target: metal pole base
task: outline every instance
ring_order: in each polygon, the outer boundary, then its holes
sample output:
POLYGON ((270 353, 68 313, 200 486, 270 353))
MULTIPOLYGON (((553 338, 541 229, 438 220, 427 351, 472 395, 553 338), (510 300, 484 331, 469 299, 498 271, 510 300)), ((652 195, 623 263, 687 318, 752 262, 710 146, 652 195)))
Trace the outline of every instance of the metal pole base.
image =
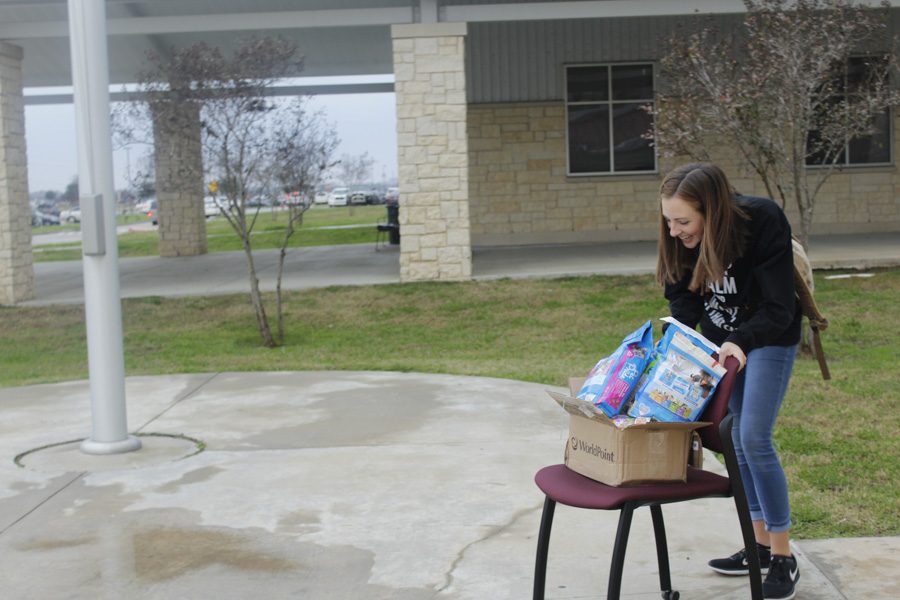
POLYGON ((100 442, 89 439, 85 439, 80 446, 81 451, 87 454, 98 455, 120 454, 138 450, 142 447, 141 441, 135 436, 129 435, 126 439, 113 442, 100 442))

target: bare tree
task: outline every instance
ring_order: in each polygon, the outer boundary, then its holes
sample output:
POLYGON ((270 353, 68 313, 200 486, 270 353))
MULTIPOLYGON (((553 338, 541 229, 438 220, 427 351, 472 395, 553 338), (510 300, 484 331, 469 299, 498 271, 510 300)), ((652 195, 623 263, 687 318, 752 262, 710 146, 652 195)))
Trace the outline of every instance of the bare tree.
POLYGON ((359 155, 344 154, 341 158, 338 166, 340 177, 344 184, 350 186, 357 186, 370 178, 374 159, 366 152, 359 155))
POLYGON ((75 176, 66 187, 64 191, 60 196, 61 199, 70 202, 77 202, 79 198, 79 185, 77 176, 75 176))
POLYGON ((140 157, 137 161, 136 168, 129 173, 130 177, 126 180, 130 189, 134 190, 137 197, 143 200, 153 197, 155 194, 155 165, 152 153, 140 157))
POLYGON ((686 155, 699 160, 709 160, 709 146, 727 144, 737 148, 765 185, 768 194, 785 206, 790 202, 798 208, 800 219, 799 236, 805 246, 811 229, 817 195, 828 178, 841 167, 848 144, 876 133, 876 122, 900 97, 890 86, 890 74, 897 65, 888 28, 890 2, 882 2, 880 8, 855 4, 848 0, 744 0, 747 10, 741 29, 723 34, 707 23, 694 21, 690 31, 679 31, 669 42, 669 51, 661 62, 664 91, 660 94, 655 116, 655 138, 664 155, 686 155))
POLYGON ((302 226, 303 216, 311 205, 311 198, 323 176, 334 164, 330 162, 339 142, 333 128, 325 124, 320 114, 308 115, 302 106, 295 106, 293 118, 286 120, 276 129, 273 148, 272 177, 287 194, 297 193, 299 198, 306 198, 301 202, 288 202, 288 220, 280 248, 277 269, 276 290, 277 339, 280 344, 284 342, 284 326, 281 282, 288 245, 297 228, 302 226))
MULTIPOLYGON (((279 38, 266 37, 244 40, 231 56, 226 56, 217 48, 201 43, 182 49, 173 49, 168 58, 150 54, 151 68, 140 76, 140 85, 146 95, 154 129, 172 134, 192 129, 198 118, 204 171, 215 184, 220 210, 240 239, 247 261, 250 284, 250 296, 263 344, 268 347, 277 346, 260 289, 252 247, 252 235, 259 213, 259 205, 253 206, 253 198, 278 195, 283 187, 305 186, 314 181, 319 171, 306 170, 301 177, 299 166, 279 161, 312 161, 308 164, 327 164, 337 142, 334 131, 322 125, 322 114, 304 111, 304 98, 295 98, 279 103, 272 100, 271 89, 278 79, 299 72, 302 62, 293 43, 279 38)), ((283 341, 280 288, 285 249, 298 221, 291 218, 282 247, 277 282, 278 340, 283 341)), ((204 173, 191 174, 200 180, 204 173)))

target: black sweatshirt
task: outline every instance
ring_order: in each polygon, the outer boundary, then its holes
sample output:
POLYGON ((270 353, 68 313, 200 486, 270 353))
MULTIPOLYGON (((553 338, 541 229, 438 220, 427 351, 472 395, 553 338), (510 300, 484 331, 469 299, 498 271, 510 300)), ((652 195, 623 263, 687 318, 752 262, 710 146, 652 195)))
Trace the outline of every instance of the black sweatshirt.
POLYGON ((793 255, 790 226, 780 207, 771 199, 745 196, 737 196, 737 202, 749 217, 749 221, 741 221, 748 233, 743 254, 728 267, 721 281, 709 285, 703 294, 691 292, 688 288, 693 273, 689 272, 676 284, 665 284, 665 294, 672 316, 693 329, 699 323, 702 334, 718 345, 728 342, 736 343, 746 355, 754 349, 766 346, 787 346, 799 343, 802 316, 799 303, 795 301, 795 290, 793 277, 793 255))

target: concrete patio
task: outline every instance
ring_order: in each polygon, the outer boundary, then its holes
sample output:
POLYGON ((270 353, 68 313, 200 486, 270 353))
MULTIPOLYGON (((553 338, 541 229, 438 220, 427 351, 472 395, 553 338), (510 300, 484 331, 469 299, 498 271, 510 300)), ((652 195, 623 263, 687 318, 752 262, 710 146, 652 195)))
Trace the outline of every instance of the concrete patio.
MULTIPOLYGON (((142 436, 144 448, 136 453, 103 457, 82 455, 75 440, 89 434, 89 393, 87 381, 0 389, 0 563, 3 598, 306 598, 320 600, 529 599, 542 496, 531 480, 536 469, 562 460, 568 418, 538 384, 478 377, 372 372, 275 372, 198 374, 127 378, 129 428, 142 436)), ((718 576, 705 567, 706 560, 741 547, 736 517, 731 500, 715 499, 665 507, 674 583, 684 599, 711 600, 749 597, 746 579, 718 576)), ((820 540, 795 544, 803 572, 797 599, 892 599, 900 585, 900 541, 894 537, 863 540, 820 540)), ((617 516, 560 506, 549 553, 548 599, 603 598, 617 516)), ((627 555, 623 598, 651 600, 659 597, 649 511, 637 512, 627 555)))

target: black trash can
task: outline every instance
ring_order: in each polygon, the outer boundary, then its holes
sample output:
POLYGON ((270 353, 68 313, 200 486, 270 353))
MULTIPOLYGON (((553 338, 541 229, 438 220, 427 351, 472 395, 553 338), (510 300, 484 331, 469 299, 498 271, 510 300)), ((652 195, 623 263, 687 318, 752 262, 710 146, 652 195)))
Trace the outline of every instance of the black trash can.
POLYGON ((399 208, 399 205, 387 205, 387 221, 388 225, 392 226, 389 232, 389 243, 394 245, 400 244, 399 208))

